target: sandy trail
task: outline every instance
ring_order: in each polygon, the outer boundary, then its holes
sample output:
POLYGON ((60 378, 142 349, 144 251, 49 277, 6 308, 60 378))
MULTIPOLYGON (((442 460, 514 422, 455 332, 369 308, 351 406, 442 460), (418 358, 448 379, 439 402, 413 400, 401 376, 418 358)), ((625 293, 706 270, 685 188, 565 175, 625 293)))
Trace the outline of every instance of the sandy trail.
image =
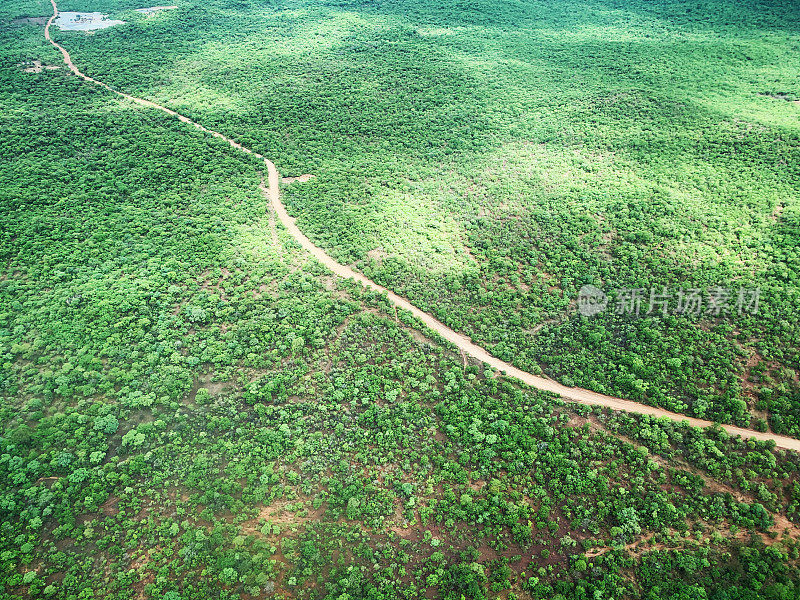
MULTIPOLYGON (((268 170, 268 181, 267 192, 274 211, 293 238, 307 251, 334 273, 343 278, 351 278, 370 288, 386 295, 389 301, 397 307, 408 311, 428 327, 453 344, 466 354, 534 388, 555 393, 567 401, 589 405, 600 405, 611 409, 669 419, 679 422, 684 421, 694 426, 703 428, 711 426, 712 422, 694 418, 627 400, 601 394, 580 388, 568 387, 551 380, 523 371, 491 355, 483 348, 471 342, 469 338, 454 331, 429 314, 419 309, 403 298, 370 280, 363 275, 336 261, 304 235, 287 212, 280 199, 280 187, 281 177, 272 161, 217 132, 209 129, 174 111, 158 104, 126 94, 82 73, 73 63, 68 52, 51 38, 49 30, 51 25, 58 15, 58 10, 55 0, 50 0, 54 11, 45 27, 45 37, 63 56, 65 64, 78 77, 102 87, 137 104, 162 111, 200 130, 229 143, 233 148, 263 160, 268 170)), ((759 432, 730 425, 720 425, 730 434, 762 441, 773 440, 778 447, 800 451, 800 440, 784 436, 759 432)))

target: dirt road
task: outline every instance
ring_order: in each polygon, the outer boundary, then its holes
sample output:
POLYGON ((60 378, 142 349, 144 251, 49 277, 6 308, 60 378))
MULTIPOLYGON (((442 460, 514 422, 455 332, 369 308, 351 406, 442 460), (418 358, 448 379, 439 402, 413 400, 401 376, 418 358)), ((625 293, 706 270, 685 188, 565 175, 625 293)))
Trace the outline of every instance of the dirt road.
MULTIPOLYGON (((58 15, 58 10, 55 0, 51 0, 54 13, 45 26, 45 37, 62 55, 67 66, 75 75, 140 105, 160 110, 179 119, 179 120, 229 143, 233 148, 263 160, 268 170, 268 195, 272 206, 279 219, 294 239, 320 262, 341 278, 351 278, 370 288, 386 294, 392 304, 411 313, 427 326, 465 353, 534 388, 555 393, 567 401, 589 405, 598 405, 618 410, 687 422, 698 427, 711 427, 712 422, 685 416, 680 414, 579 388, 572 388, 521 370, 493 356, 465 336, 461 335, 401 297, 373 282, 361 274, 337 262, 309 240, 295 224, 295 219, 288 214, 280 199, 280 176, 275 166, 270 160, 223 135, 207 128, 172 110, 153 102, 128 95, 84 74, 74 65, 68 52, 51 38, 49 30, 51 25, 58 15)), ((800 441, 789 437, 759 432, 730 425, 721 425, 730 434, 763 441, 772 440, 781 448, 800 451, 800 441)))

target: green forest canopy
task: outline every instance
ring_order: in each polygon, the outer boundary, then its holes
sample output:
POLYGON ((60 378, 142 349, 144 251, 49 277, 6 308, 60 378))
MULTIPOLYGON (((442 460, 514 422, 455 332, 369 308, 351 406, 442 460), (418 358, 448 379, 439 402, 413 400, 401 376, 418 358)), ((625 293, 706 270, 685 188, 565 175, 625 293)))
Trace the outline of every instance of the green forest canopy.
MULTIPOLYGON (((575 407, 519 387, 462 358, 380 298, 329 276, 271 223, 259 187, 261 165, 162 114, 131 105, 58 69, 24 72, 32 60, 59 66, 61 56, 43 40, 41 25, 13 20, 50 14, 49 2, 13 2, 0 6, 0 155, 0 298, 1 502, 0 583, 6 597, 222 598, 276 595, 307 598, 623 598, 797 598, 797 455, 711 431, 575 407)), ((53 31, 85 71, 127 92, 158 100, 274 159, 283 175, 315 174, 315 180, 283 188, 288 207, 314 241, 513 363, 572 383, 701 416, 798 435, 797 282, 797 105, 797 10, 787 3, 410 3, 231 3, 213 0, 145 17, 129 2, 60 3, 61 10, 101 10, 128 23, 92 34, 53 31), (761 286, 762 314, 711 318, 579 317, 572 303, 584 282, 604 287, 761 286)))

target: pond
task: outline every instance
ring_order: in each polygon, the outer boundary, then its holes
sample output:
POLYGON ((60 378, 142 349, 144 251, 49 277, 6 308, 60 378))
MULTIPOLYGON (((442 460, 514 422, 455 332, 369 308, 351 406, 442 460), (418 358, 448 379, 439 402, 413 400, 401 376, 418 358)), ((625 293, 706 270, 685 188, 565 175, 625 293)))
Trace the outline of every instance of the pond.
POLYGON ((99 12, 59 12, 58 17, 54 23, 62 30, 81 31, 102 29, 125 23, 125 21, 108 19, 108 16, 99 12))

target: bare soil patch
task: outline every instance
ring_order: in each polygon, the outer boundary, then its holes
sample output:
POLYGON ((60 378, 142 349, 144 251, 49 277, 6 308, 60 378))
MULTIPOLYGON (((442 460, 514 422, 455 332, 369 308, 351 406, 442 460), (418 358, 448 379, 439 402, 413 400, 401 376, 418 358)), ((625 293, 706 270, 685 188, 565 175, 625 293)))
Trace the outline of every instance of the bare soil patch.
POLYGON ((308 501, 299 500, 278 500, 267 506, 262 506, 257 517, 242 522, 240 526, 243 532, 247 534, 260 533, 263 521, 280 526, 297 526, 320 520, 325 511, 326 506, 325 502, 317 509, 307 507, 308 501), (297 507, 302 504, 302 508, 297 507))
POLYGON ((119 513, 119 505, 118 507, 119 500, 116 496, 110 495, 108 499, 101 505, 100 504, 100 509, 103 514, 107 516, 113 516, 119 513))
POLYGON ((303 175, 292 177, 282 177, 282 183, 286 184, 290 184, 296 182, 304 183, 315 177, 314 175, 310 174, 303 174, 303 175))
POLYGON ((388 253, 381 248, 376 248, 367 252, 367 257, 374 260, 379 263, 382 263, 383 259, 388 256, 388 253))
POLYGON ((19 64, 19 68, 20 66, 24 72, 29 73, 40 73, 46 70, 56 70, 62 67, 55 65, 47 65, 38 60, 33 60, 33 61, 19 64))

